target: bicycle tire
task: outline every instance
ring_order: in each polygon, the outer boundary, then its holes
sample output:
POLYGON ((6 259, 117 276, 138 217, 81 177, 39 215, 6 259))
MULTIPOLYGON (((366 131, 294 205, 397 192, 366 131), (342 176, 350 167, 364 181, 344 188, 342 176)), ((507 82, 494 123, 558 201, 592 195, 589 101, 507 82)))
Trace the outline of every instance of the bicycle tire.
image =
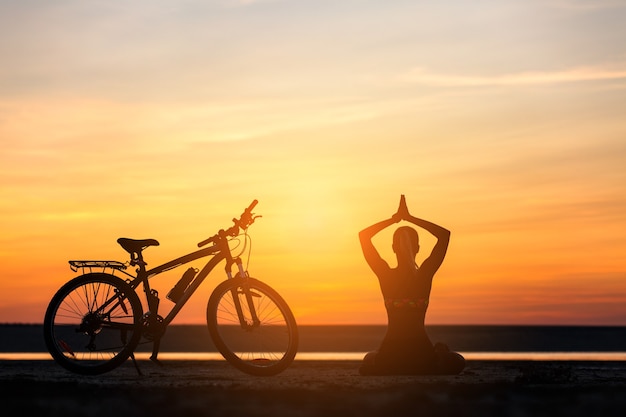
POLYGON ((135 291, 123 279, 104 273, 88 273, 72 279, 59 289, 52 299, 47 309, 44 320, 44 337, 47 349, 55 361, 64 368, 72 372, 85 375, 95 375, 107 372, 122 364, 133 352, 141 337, 142 331, 141 321, 142 315, 142 305, 135 291))
POLYGON ((207 321, 210 334, 217 349, 230 364, 248 374, 259 376, 270 376, 282 372, 293 362, 298 348, 298 330, 294 316, 286 302, 276 291, 266 284, 256 279, 247 277, 240 277, 223 281, 212 293, 207 306, 207 321), (251 324, 250 309, 246 300, 245 291, 250 291, 260 323, 255 326, 242 326, 234 306, 234 293, 242 301, 242 309, 246 323, 251 324))

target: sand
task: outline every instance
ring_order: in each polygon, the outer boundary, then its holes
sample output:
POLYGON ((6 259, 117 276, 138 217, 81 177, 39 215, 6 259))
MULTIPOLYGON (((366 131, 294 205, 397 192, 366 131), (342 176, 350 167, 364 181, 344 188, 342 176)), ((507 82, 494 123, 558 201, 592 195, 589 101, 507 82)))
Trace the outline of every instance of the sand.
POLYGON ((465 372, 455 376, 360 376, 357 371, 359 363, 354 361, 295 361, 289 369, 275 377, 253 377, 242 373, 223 361, 169 361, 160 367, 147 361, 139 363, 144 375, 139 376, 130 362, 109 373, 94 377, 79 376, 66 371, 51 361, 0 361, 0 396, 3 416, 153 416, 349 416, 542 416, 623 416, 626 411, 626 362, 469 361, 465 372))

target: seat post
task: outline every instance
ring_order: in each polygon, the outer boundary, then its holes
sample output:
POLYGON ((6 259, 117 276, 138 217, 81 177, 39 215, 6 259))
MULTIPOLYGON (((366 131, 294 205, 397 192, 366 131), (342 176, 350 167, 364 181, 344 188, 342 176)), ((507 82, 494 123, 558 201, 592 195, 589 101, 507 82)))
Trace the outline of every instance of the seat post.
POLYGON ((135 266, 136 264, 139 268, 139 271, 144 272, 145 272, 145 267, 147 264, 143 259, 142 250, 144 249, 142 248, 137 251, 130 252, 131 257, 130 261, 130 265, 135 266))

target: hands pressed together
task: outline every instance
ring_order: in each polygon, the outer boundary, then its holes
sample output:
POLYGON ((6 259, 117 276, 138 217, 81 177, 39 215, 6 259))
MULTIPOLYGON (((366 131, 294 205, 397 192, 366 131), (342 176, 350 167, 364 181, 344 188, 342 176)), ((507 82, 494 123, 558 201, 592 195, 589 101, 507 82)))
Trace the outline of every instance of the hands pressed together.
POLYGON ((408 220, 411 216, 409 213, 405 197, 404 195, 401 195, 401 197, 398 209, 396 213, 392 216, 392 220, 396 223, 397 223, 403 220, 408 220))

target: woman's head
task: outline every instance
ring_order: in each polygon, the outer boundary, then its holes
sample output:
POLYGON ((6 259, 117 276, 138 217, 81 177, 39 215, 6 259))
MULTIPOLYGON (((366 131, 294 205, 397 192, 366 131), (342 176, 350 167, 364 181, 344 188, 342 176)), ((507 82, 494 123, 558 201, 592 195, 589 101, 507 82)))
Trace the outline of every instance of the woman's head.
POLYGON ((392 247, 398 257, 406 256, 414 259, 415 255, 419 252, 419 237, 416 230, 408 226, 400 226, 394 233, 392 247))

